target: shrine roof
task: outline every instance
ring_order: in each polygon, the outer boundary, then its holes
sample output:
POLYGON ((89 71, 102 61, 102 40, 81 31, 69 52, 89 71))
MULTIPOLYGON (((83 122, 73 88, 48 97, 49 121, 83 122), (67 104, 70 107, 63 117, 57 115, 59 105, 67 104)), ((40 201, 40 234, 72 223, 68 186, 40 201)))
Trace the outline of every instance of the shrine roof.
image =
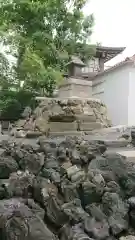
POLYGON ((102 58, 104 58, 104 62, 106 62, 117 56, 118 54, 122 53, 125 49, 125 47, 109 47, 101 46, 97 46, 96 49, 96 56, 94 57, 100 57, 102 54, 102 58))
POLYGON ((85 66, 85 65, 82 61, 78 56, 71 56, 71 60, 70 61, 67 65, 73 64, 81 66, 85 66))

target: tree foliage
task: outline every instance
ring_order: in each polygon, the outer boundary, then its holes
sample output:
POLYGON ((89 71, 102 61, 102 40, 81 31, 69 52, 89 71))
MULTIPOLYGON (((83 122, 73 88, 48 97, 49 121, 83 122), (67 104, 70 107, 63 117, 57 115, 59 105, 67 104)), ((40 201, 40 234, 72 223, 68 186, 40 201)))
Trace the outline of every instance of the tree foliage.
POLYGON ((36 101, 34 96, 32 92, 24 90, 15 91, 13 90, 6 89, 2 91, 0 91, 0 119, 7 120, 16 120, 19 118, 20 118, 22 112, 25 108, 25 107, 29 105, 30 107, 34 108, 36 105, 36 101))
POLYGON ((91 46, 86 43, 88 43, 92 32, 93 20, 93 15, 84 16, 82 10, 88 0, 0 0, 0 43, 9 50, 6 52, 16 58, 12 66, 4 54, 0 52, 0 112, 3 118, 17 118, 25 106, 35 93, 46 94, 47 96, 51 96, 58 82, 62 80, 62 75, 65 70, 66 63, 68 62, 71 55, 78 55, 84 61, 93 55, 95 49, 91 46), (21 84, 23 80, 23 87, 21 84))
POLYGON ((80 56, 84 60, 91 56, 93 48, 87 45, 92 32, 93 20, 93 14, 85 17, 82 10, 88 0, 13 0, 0 0, 0 27, 1 41, 9 46, 10 53, 17 58, 15 69, 16 77, 19 82, 24 80, 24 87, 26 88, 46 91, 48 95, 51 95, 57 83, 62 80, 62 73, 65 69, 65 64, 71 55, 76 54, 80 56))

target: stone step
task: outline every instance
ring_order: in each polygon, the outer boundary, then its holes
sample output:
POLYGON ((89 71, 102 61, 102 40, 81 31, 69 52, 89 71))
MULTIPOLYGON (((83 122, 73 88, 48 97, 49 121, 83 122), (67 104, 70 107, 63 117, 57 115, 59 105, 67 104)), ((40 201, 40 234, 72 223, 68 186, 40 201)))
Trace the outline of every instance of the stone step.
POLYGON ((92 111, 91 114, 89 112, 88 115, 84 114, 80 114, 76 115, 76 120, 81 122, 92 123, 90 122, 95 123, 96 121, 96 117, 92 111))
POLYGON ((110 135, 103 135, 105 136, 97 135, 85 135, 84 138, 85 140, 102 141, 106 144, 107 147, 117 148, 121 147, 125 147, 129 145, 129 140, 123 139, 125 138, 118 138, 118 134, 117 136, 116 134, 112 136, 112 134, 110 135))
POLYGON ((80 137, 84 136, 84 132, 80 131, 66 131, 62 132, 50 132, 50 137, 57 137, 70 136, 82 136, 80 137))
POLYGON ((117 154, 118 154, 125 158, 127 161, 135 163, 135 150, 127 150, 123 151, 118 151, 117 154))
POLYGON ((100 129, 104 126, 100 123, 96 122, 80 122, 79 125, 79 130, 81 131, 85 131, 83 132, 88 131, 96 129, 100 129))
POLYGON ((49 125, 50 132, 60 132, 73 131, 77 131, 78 127, 78 123, 75 121, 73 122, 50 122, 49 125))
MULTIPOLYGON (((105 128, 100 129, 96 130, 96 129, 91 132, 94 134, 99 134, 103 135, 110 134, 128 134, 130 135, 131 133, 131 129, 132 131, 133 127, 124 125, 121 125, 117 126, 105 128)), ((89 134, 89 133, 92 134, 89 132, 86 133, 89 134)))
POLYGON ((104 144, 105 143, 107 147, 113 147, 113 148, 117 147, 117 148, 121 147, 125 147, 129 145, 129 142, 127 140, 123 139, 122 140, 120 139, 116 140, 104 140, 104 144))

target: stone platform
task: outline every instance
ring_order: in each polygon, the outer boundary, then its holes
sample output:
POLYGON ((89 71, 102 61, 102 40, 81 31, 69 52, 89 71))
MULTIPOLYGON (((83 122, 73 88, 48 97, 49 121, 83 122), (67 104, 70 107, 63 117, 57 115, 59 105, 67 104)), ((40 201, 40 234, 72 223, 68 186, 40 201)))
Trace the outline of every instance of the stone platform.
POLYGON ((22 119, 17 122, 16 127, 25 131, 38 131, 47 134, 56 135, 60 135, 64 134, 68 135, 81 135, 88 131, 92 131, 94 129, 99 129, 111 126, 111 123, 108 117, 106 106, 100 101, 95 99, 74 98, 70 99, 50 98, 43 98, 39 100, 39 104, 32 114, 28 119, 22 119))

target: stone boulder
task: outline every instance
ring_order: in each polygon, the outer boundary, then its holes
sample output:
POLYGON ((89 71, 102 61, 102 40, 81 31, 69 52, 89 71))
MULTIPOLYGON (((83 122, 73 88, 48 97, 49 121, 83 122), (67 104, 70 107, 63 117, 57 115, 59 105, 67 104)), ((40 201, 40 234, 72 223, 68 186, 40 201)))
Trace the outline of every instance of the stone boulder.
POLYGON ((43 221, 39 216, 37 213, 37 215, 32 212, 30 208, 18 200, 16 199, 11 199, 7 200, 1 200, 0 203, 0 223, 1 235, 1 239, 9 239, 7 240, 17 239, 28 240, 26 239, 35 240, 39 239, 42 240, 51 240, 56 239, 55 235, 49 230, 43 221))

